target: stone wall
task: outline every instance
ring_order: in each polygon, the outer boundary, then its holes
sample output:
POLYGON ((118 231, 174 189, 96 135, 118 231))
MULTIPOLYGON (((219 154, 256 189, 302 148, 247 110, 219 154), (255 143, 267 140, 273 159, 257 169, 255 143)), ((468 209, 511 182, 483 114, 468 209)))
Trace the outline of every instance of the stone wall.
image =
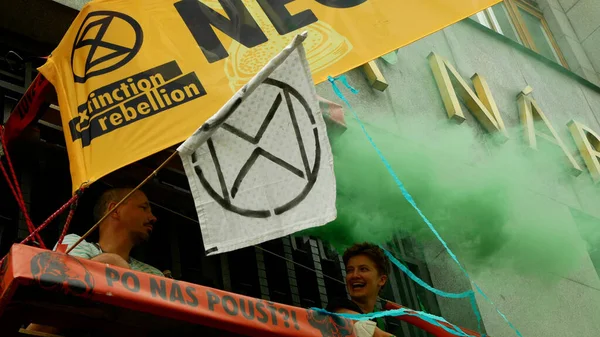
MULTIPOLYGON (((507 127, 516 127, 520 125, 517 95, 527 86, 534 88, 533 95, 562 139, 585 170, 578 178, 566 178, 540 185, 522 187, 528 196, 540 203, 562 224, 561 228, 548 228, 566 240, 564 249, 580 252, 582 258, 577 270, 557 275, 521 275, 509 269, 497 268, 493 265, 472 275, 474 279, 524 336, 597 336, 600 326, 600 280, 573 217, 575 211, 600 219, 600 198, 590 196, 588 192, 597 191, 576 149, 567 127, 569 120, 575 119, 600 133, 600 89, 566 71, 559 65, 541 59, 532 52, 491 31, 479 28, 476 23, 466 20, 398 50, 398 64, 392 65, 379 60, 378 64, 389 84, 387 91, 379 92, 371 89, 361 70, 350 71, 347 75, 349 82, 360 90, 360 94, 346 96, 363 121, 370 126, 399 134, 399 125, 408 120, 447 120, 447 116, 427 58, 432 51, 450 61, 466 81, 476 72, 486 78, 507 127), (552 277, 554 282, 544 282, 552 277)), ((434 285, 442 290, 458 292, 468 290, 470 284, 447 254, 440 254, 441 246, 435 245, 427 248, 429 267, 434 285)), ((442 313, 448 320, 467 327, 476 328, 476 322, 467 301, 438 298, 442 313)), ((479 296, 477 300, 488 333, 492 336, 515 336, 488 302, 479 296)), ((470 113, 465 112, 466 122, 456 128, 471 128, 481 135, 486 132, 470 113)), ((318 93, 325 98, 338 101, 329 83, 318 84, 318 93)), ((464 149, 472 152, 474 157, 485 155, 487 150, 481 149, 464 149)), ((457 170, 467 175, 474 169, 467 164, 457 170)), ((510 138, 509 143, 523 140, 510 138)), ((400 168, 397 173, 402 180, 402 172, 400 168)), ((437 126, 432 123, 431 131, 437 126)))

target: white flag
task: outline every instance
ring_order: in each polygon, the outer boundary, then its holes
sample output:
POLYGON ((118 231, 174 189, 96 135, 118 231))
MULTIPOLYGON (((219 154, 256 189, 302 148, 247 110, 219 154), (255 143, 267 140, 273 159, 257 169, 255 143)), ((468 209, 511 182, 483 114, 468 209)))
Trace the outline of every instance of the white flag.
POLYGON ((235 250, 288 235, 301 230, 326 224, 336 218, 335 198, 336 192, 332 155, 323 118, 319 110, 319 105, 302 42, 307 37, 305 33, 296 37, 293 43, 272 60, 216 114, 178 148, 196 205, 205 248, 208 255, 235 250))

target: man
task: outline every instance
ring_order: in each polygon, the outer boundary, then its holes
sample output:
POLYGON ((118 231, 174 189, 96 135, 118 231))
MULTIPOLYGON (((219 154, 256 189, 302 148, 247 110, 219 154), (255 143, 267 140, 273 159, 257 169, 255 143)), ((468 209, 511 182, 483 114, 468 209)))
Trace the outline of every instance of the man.
MULTIPOLYGON (((99 224, 99 243, 91 243, 84 240, 68 254, 77 257, 161 276, 164 275, 158 269, 132 258, 129 253, 136 246, 148 240, 157 219, 152 213, 149 202, 145 194, 139 190, 134 192, 124 203, 115 208, 119 201, 131 192, 132 188, 113 188, 103 193, 94 207, 94 221, 98 222, 107 212, 111 213, 99 224)), ((57 328, 35 324, 30 324, 26 330, 50 333, 59 333, 57 328)), ((69 248, 81 237, 72 233, 64 237, 63 244, 67 244, 69 248)))
MULTIPOLYGON (((142 191, 136 191, 122 204, 116 208, 117 203, 133 189, 127 188, 113 188, 102 194, 94 208, 94 222, 99 220, 110 210, 110 214, 99 226, 99 243, 91 243, 84 240, 69 253, 70 255, 91 260, 160 276, 165 276, 158 269, 130 257, 131 250, 136 246, 148 240, 157 219, 152 213, 148 199, 142 191)), ((74 234, 66 235, 62 243, 71 247, 80 237, 74 234)))
MULTIPOLYGON (((378 300, 378 296, 388 280, 388 275, 390 271, 390 261, 379 246, 368 243, 362 243, 356 244, 346 250, 343 255, 343 259, 346 269, 346 286, 351 300, 346 299, 334 300, 328 304, 327 309, 329 312, 359 314, 372 313, 375 309, 376 304, 378 300)), ((372 336, 379 337, 394 336, 382 330, 385 329, 383 319, 378 323, 372 336)))

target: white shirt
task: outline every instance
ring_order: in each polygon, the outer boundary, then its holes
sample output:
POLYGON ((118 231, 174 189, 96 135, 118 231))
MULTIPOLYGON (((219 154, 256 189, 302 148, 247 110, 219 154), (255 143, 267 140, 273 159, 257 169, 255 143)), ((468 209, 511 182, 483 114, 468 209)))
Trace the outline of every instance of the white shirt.
MULTIPOLYGON (((86 259, 90 259, 103 253, 99 246, 95 245, 84 240, 76 246, 69 254, 70 255, 86 259)), ((129 264, 132 270, 143 272, 160 276, 164 276, 162 272, 155 268, 149 265, 130 257, 129 264)), ((69 248, 80 239, 80 236, 74 234, 70 234, 65 236, 62 243, 68 245, 68 249, 69 248)), ((53 249, 56 250, 56 245, 53 249)))

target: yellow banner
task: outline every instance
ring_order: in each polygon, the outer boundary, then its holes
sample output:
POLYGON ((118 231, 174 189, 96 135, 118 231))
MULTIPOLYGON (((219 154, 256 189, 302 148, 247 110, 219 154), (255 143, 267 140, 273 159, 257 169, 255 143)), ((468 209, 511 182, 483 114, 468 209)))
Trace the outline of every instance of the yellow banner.
POLYGON ((71 167, 73 189, 92 182, 113 171, 184 140, 215 112, 244 84, 299 33, 306 30, 309 34, 305 46, 315 82, 319 83, 329 76, 336 76, 456 22, 496 3, 501 0, 163 0, 95 0, 84 7, 48 61, 39 71, 56 87, 71 167))

